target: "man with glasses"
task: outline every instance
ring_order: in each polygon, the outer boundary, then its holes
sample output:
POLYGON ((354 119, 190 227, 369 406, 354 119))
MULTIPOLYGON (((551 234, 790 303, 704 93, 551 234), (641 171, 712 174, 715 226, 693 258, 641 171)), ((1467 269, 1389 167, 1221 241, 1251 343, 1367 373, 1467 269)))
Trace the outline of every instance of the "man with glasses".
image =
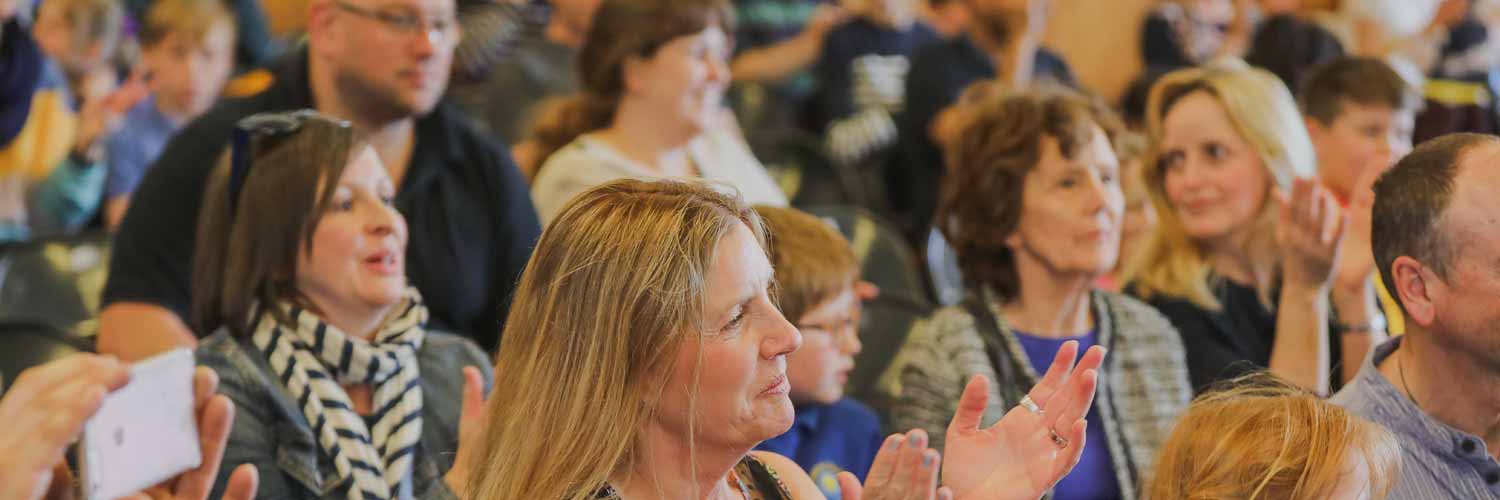
POLYGON ((496 347, 512 289, 541 230, 525 184, 503 146, 478 136, 456 111, 438 103, 447 85, 454 48, 461 34, 455 19, 455 0, 315 0, 309 9, 308 42, 271 67, 275 81, 260 94, 223 102, 175 136, 140 185, 115 241, 109 279, 104 293, 98 340, 99 351, 133 361, 176 346, 194 344, 195 334, 186 326, 191 298, 191 268, 197 219, 207 179, 221 158, 236 120, 260 112, 308 108, 349 121, 372 145, 398 187, 395 205, 408 221, 407 275, 430 305, 432 327, 463 333, 491 352, 496 347))

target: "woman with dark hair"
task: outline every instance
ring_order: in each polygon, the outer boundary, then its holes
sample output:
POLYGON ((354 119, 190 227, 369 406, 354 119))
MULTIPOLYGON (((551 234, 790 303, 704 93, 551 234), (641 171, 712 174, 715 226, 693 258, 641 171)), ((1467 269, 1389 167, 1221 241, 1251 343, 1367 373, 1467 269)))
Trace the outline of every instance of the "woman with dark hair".
POLYGON ((240 121, 228 161, 216 170, 205 195, 194 266, 194 321, 200 332, 213 332, 197 347, 198 362, 219 372, 221 389, 241 411, 234 422, 217 488, 225 487, 228 472, 239 464, 254 464, 260 472, 260 499, 451 499, 464 478, 450 470, 458 444, 460 411, 476 413, 491 364, 472 341, 423 328, 428 316, 420 295, 407 283, 404 266, 407 227, 392 203, 395 188, 374 151, 346 124, 307 111, 255 115, 240 121))
POLYGON ((722 181, 737 188, 750 203, 785 206, 788 200, 747 147, 721 102, 730 80, 728 62, 733 24, 730 4, 724 0, 605 0, 594 14, 596 19, 577 58, 581 92, 550 104, 533 132, 532 147, 542 164, 533 184, 532 196, 543 224, 554 218, 567 199, 591 187, 618 178, 700 177, 722 181))
POLYGON ((1056 486, 1057 498, 1137 498, 1154 456, 1172 422, 1191 399, 1184 348, 1173 326, 1158 311, 1135 299, 1097 289, 1097 280, 1114 269, 1120 248, 1125 201, 1119 179, 1119 166, 1107 132, 1117 129, 1117 120, 1104 104, 1059 88, 991 94, 959 116, 958 135, 948 146, 949 172, 945 178, 937 225, 954 248, 967 285, 966 299, 916 324, 877 389, 890 405, 889 424, 897 428, 921 428, 936 436, 959 409, 957 402, 967 380, 978 376, 993 380, 983 421, 994 421, 1029 392, 1048 383, 1037 375, 1051 369, 1056 353, 1067 351, 1069 344, 1106 347, 1112 359, 1101 368, 1098 399, 1087 419, 1088 445, 1074 471, 1056 486))

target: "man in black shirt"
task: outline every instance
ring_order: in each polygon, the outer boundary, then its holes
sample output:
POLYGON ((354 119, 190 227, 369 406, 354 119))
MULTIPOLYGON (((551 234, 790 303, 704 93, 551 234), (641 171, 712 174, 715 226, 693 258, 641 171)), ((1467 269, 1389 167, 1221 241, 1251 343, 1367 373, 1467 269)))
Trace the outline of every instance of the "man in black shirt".
POLYGON ((967 8, 971 19, 962 35, 917 50, 907 73, 904 111, 897 119, 898 139, 896 152, 886 170, 892 206, 899 220, 895 221, 918 248, 923 248, 936 208, 943 169, 942 154, 933 133, 933 124, 942 110, 955 102, 967 86, 982 79, 999 78, 1007 85, 1022 86, 1046 80, 1074 87, 1076 83, 1070 69, 1060 57, 1040 45, 1046 22, 1047 0, 961 0, 967 8))
POLYGON ((265 90, 250 97, 223 102, 175 136, 143 180, 117 235, 100 320, 98 350, 132 360, 195 341, 186 323, 191 301, 191 275, 197 217, 209 174, 222 155, 236 121, 257 112, 313 108, 325 114, 350 120, 371 142, 398 187, 396 207, 406 217, 410 230, 406 267, 410 281, 422 292, 432 314, 432 327, 467 335, 492 352, 496 348, 511 291, 541 230, 523 179, 502 147, 477 135, 454 110, 438 103, 447 83, 453 49, 460 34, 454 21, 454 0, 316 0, 310 8, 309 41, 273 68, 274 81, 265 90))

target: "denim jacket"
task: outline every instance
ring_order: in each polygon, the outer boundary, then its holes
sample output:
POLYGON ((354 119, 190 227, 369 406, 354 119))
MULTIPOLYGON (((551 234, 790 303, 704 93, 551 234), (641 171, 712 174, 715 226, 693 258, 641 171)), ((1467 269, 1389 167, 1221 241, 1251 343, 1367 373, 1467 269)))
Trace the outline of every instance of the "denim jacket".
MULTIPOLYGON (((198 363, 216 370, 220 379, 219 390, 237 405, 233 426, 211 498, 221 498, 231 472, 241 464, 253 464, 259 471, 258 499, 290 500, 309 499, 343 499, 337 490, 341 483, 331 460, 317 444, 314 433, 296 401, 278 380, 268 363, 247 337, 235 338, 222 328, 201 342, 196 351, 198 363)), ((398 497, 403 500, 458 500, 442 478, 453 464, 458 444, 458 423, 461 410, 464 366, 475 366, 483 372, 487 394, 493 375, 491 362, 470 340, 429 330, 418 356, 424 400, 422 436, 410 476, 398 497)))

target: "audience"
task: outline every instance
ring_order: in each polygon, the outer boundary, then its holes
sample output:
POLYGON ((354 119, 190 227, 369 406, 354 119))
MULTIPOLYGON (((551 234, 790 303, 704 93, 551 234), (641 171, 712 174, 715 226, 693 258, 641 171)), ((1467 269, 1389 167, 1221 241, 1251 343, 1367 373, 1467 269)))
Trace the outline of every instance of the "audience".
POLYGON ((130 194, 136 189, 146 169, 157 157, 171 136, 185 124, 208 110, 217 99, 233 69, 235 20, 220 0, 156 0, 142 22, 137 38, 142 49, 141 71, 148 76, 145 84, 151 93, 124 115, 122 128, 105 142, 108 173, 104 191, 104 212, 106 225, 113 228, 118 226, 128 206, 130 194))
POLYGON ((97 210, 107 171, 102 167, 104 139, 120 125, 122 114, 144 95, 144 88, 137 80, 118 87, 107 61, 119 40, 123 14, 120 7, 111 0, 51 0, 42 7, 31 37, 12 7, 1 21, 4 25, 0 64, 5 73, 3 117, 0 121, 0 243, 75 232, 85 225, 97 210))
POLYGON ((953 246, 969 290, 964 300, 918 323, 882 379, 880 391, 891 403, 890 425, 925 429, 942 450, 942 429, 957 411, 965 382, 976 375, 992 381, 984 421, 994 421, 1030 391, 1045 387, 1054 370, 1066 370, 1072 358, 1071 345, 1105 347, 1116 361, 1104 366, 1096 413, 1088 414, 1088 445, 1073 473, 1056 485, 1058 498, 1138 498, 1139 484, 1173 420, 1186 406, 1191 395, 1182 341, 1165 317, 1135 299, 1093 288, 1097 279, 1114 268, 1119 249, 1124 204, 1117 161, 1106 133, 1118 127, 1117 118, 1101 103, 1061 89, 1001 94, 981 102, 972 112, 951 151, 954 168, 945 179, 938 226, 953 246))
MULTIPOLYGON (((66 449, 82 435, 85 423, 100 409, 106 395, 127 385, 131 376, 128 365, 110 356, 75 354, 29 369, 21 374, 0 400, 0 421, 6 422, 7 430, 0 434, 0 446, 7 452, 0 456, 0 497, 9 500, 30 500, 74 498, 71 473, 65 460, 66 449)), ((193 375, 193 390, 202 460, 200 465, 132 497, 158 499, 195 500, 215 499, 248 500, 256 495, 257 469, 249 465, 234 467, 232 473, 224 473, 230 485, 212 498, 207 495, 218 473, 226 442, 237 410, 227 397, 215 393, 219 377, 207 367, 198 367, 193 375)))
POLYGON ((438 105, 449 73, 449 62, 456 37, 453 0, 316 0, 309 11, 309 41, 274 67, 275 81, 267 90, 248 98, 225 101, 175 135, 142 180, 115 239, 99 325, 98 350, 134 360, 173 346, 191 344, 195 335, 187 327, 195 223, 208 175, 239 118, 258 112, 314 108, 327 115, 349 120, 368 140, 397 187, 395 205, 414 231, 405 255, 407 276, 428 302, 434 327, 473 338, 487 351, 493 351, 511 290, 540 230, 524 182, 503 147, 479 137, 450 107, 438 105))
POLYGON ((924 0, 922 3, 921 18, 927 24, 938 34, 943 38, 947 39, 962 35, 967 26, 970 15, 966 0, 924 0))
POLYGON ((542 164, 531 190, 543 224, 555 218, 563 205, 576 194, 613 179, 625 177, 700 177, 728 182, 754 204, 787 205, 786 196, 747 147, 722 107, 722 97, 729 82, 727 24, 733 19, 727 0, 603 0, 596 15, 611 22, 594 23, 579 54, 581 91, 557 103, 534 131, 542 164))
MULTIPOLYGON (((530 26, 506 53, 485 74, 482 81, 472 85, 456 86, 451 90, 456 102, 460 103, 467 113, 485 126, 493 137, 508 144, 520 144, 527 126, 536 118, 537 105, 550 98, 572 94, 579 89, 577 55, 590 28, 593 15, 601 0, 549 0, 550 14, 545 24, 530 26)), ((521 161, 521 165, 541 163, 537 161, 521 161)))
POLYGON ((855 10, 855 18, 827 34, 822 53, 813 69, 819 85, 810 102, 813 130, 826 135, 825 144, 834 160, 847 164, 856 164, 876 153, 883 152, 894 144, 897 132, 894 117, 904 106, 904 86, 910 65, 909 57, 919 48, 938 39, 939 35, 916 18, 916 0, 868 0, 862 9, 855 10))
POLYGON ((1118 293, 1123 287, 1121 277, 1131 262, 1137 258, 1155 230, 1158 220, 1144 177, 1144 158, 1147 148, 1146 140, 1143 135, 1133 132, 1120 132, 1113 139, 1115 153, 1119 162, 1119 181, 1124 199, 1124 212, 1120 237, 1120 250, 1114 269, 1099 280, 1097 284, 1100 288, 1118 293))
MULTIPOLYGON (((272 35, 266 13, 259 0, 224 0, 220 3, 232 10, 235 27, 232 33, 236 36, 231 46, 234 52, 232 56, 240 69, 250 69, 272 63, 283 47, 272 35)), ((150 12, 163 0, 120 0, 130 13, 144 23, 152 16, 150 12)))
POLYGON ((733 53, 730 63, 734 81, 764 85, 767 90, 764 101, 769 126, 793 126, 813 130, 804 111, 808 99, 821 84, 809 70, 819 59, 828 33, 851 19, 852 13, 841 7, 842 2, 834 0, 733 0, 737 27, 731 30, 733 53))
POLYGON ((791 458, 808 473, 824 495, 833 500, 841 499, 836 474, 847 470, 863 482, 884 439, 878 417, 866 405, 844 396, 856 354, 862 349, 859 333, 861 303, 855 286, 860 267, 847 240, 829 224, 809 214, 793 209, 762 206, 756 208, 768 234, 770 261, 774 270, 775 294, 780 311, 802 333, 802 346, 786 356, 786 376, 795 417, 790 431, 762 442, 755 448, 791 458))
POLYGON ((1307 72, 1319 65, 1342 57, 1345 53, 1343 46, 1332 34, 1317 24, 1292 15, 1281 15, 1266 20, 1256 29, 1252 44, 1244 59, 1251 65, 1265 69, 1276 75, 1296 96, 1303 87, 1307 72))
MULTIPOLYGON (((823 497, 802 469, 783 456, 750 450, 762 441, 785 433, 794 423, 783 359, 803 342, 797 329, 782 316, 771 296, 773 279, 760 218, 736 195, 699 182, 618 180, 590 190, 571 200, 544 234, 519 286, 496 365, 504 367, 509 383, 497 384, 490 398, 481 448, 464 450, 472 480, 468 494, 485 499, 588 498, 647 498, 756 492, 765 499, 823 497)), ((1090 406, 1102 349, 1091 349, 1072 371, 1062 367, 1031 393, 1032 409, 1016 408, 993 427, 979 428, 979 413, 986 405, 986 380, 973 379, 948 432, 947 460, 940 466, 937 451, 927 449, 928 435, 921 430, 886 437, 863 488, 853 474, 840 474, 840 487, 845 498, 895 498, 932 499, 940 467, 944 484, 941 498, 968 498, 981 490, 992 498, 1038 498, 1072 467, 1085 440, 1082 418, 1090 406)))
POLYGON ((491 377, 487 357, 469 340, 426 327, 428 313, 422 297, 404 278, 407 223, 394 206, 395 188, 373 147, 348 124, 308 112, 257 114, 239 121, 229 160, 217 167, 205 193, 194 264, 194 321, 198 331, 213 332, 197 347, 198 361, 221 374, 225 394, 245 411, 230 434, 226 462, 254 464, 261 472, 261 498, 449 498, 459 479, 439 477, 450 468, 460 441, 460 418, 479 413, 480 386, 491 377), (321 477, 340 486, 327 489, 321 477))
POLYGON ((998 77, 1006 86, 1024 86, 1033 80, 1052 80, 1071 85, 1075 83, 1071 71, 1060 57, 1040 46, 1047 19, 1049 1, 1025 0, 961 0, 969 6, 970 20, 964 35, 929 45, 913 54, 905 86, 905 107, 897 121, 899 134, 897 150, 888 168, 886 185, 890 187, 891 205, 900 216, 896 222, 912 242, 925 241, 935 211, 943 173, 942 139, 931 132, 940 112, 954 103, 967 86, 979 80, 998 77))
MULTIPOLYGON (((1352 296, 1377 297, 1390 334, 1404 333, 1401 311, 1379 280, 1370 248, 1369 213, 1373 198, 1370 189, 1377 177, 1411 150, 1414 117, 1421 102, 1420 94, 1382 60, 1354 57, 1336 60, 1314 70, 1305 81, 1300 101, 1305 123, 1319 160, 1318 171, 1320 181, 1349 213, 1349 233, 1344 242, 1343 257, 1335 286, 1351 289, 1352 296)), ((1345 380, 1352 379, 1359 369, 1359 363, 1345 363, 1343 374, 1345 380)))
POLYGON ((1394 485, 1399 485, 1399 471, 1422 466, 1418 463, 1402 464, 1401 446, 1394 435, 1379 426, 1325 401, 1314 394, 1262 373, 1237 379, 1223 389, 1198 397, 1179 421, 1162 450, 1144 498, 1148 500, 1188 499, 1303 500, 1357 500, 1413 497, 1391 493, 1394 485))
POLYGON ((1216 382, 1262 368, 1319 394, 1330 391, 1330 367, 1341 368, 1340 359, 1359 360, 1366 356, 1372 314, 1362 296, 1349 297, 1342 288, 1329 289, 1336 276, 1338 251, 1344 236, 1344 215, 1331 194, 1311 178, 1316 167, 1313 148, 1289 92, 1272 74, 1231 60, 1199 69, 1180 70, 1164 77, 1152 90, 1148 112, 1151 149, 1145 179, 1162 222, 1136 265, 1127 274, 1131 291, 1165 314, 1183 337, 1193 387, 1200 392, 1216 382), (1330 294, 1338 322, 1330 327, 1330 294))
POLYGON ((1168 71, 1198 65, 1220 57, 1242 57, 1249 48, 1254 30, 1252 3, 1242 0, 1160 0, 1158 5, 1148 14, 1141 27, 1141 51, 1144 65, 1151 70, 1168 71))
POLYGON ((1353 382, 1331 400, 1353 413, 1383 425, 1399 438, 1405 465, 1391 497, 1404 499, 1483 498, 1500 494, 1500 440, 1495 439, 1496 389, 1500 384, 1495 368, 1500 357, 1491 340, 1496 317, 1492 299, 1496 291, 1491 263, 1500 253, 1494 215, 1500 208, 1500 186, 1491 170, 1500 153, 1500 139, 1488 135, 1456 134, 1423 143, 1382 176, 1374 187, 1372 244, 1379 271, 1406 313, 1406 333, 1379 346, 1353 382))

